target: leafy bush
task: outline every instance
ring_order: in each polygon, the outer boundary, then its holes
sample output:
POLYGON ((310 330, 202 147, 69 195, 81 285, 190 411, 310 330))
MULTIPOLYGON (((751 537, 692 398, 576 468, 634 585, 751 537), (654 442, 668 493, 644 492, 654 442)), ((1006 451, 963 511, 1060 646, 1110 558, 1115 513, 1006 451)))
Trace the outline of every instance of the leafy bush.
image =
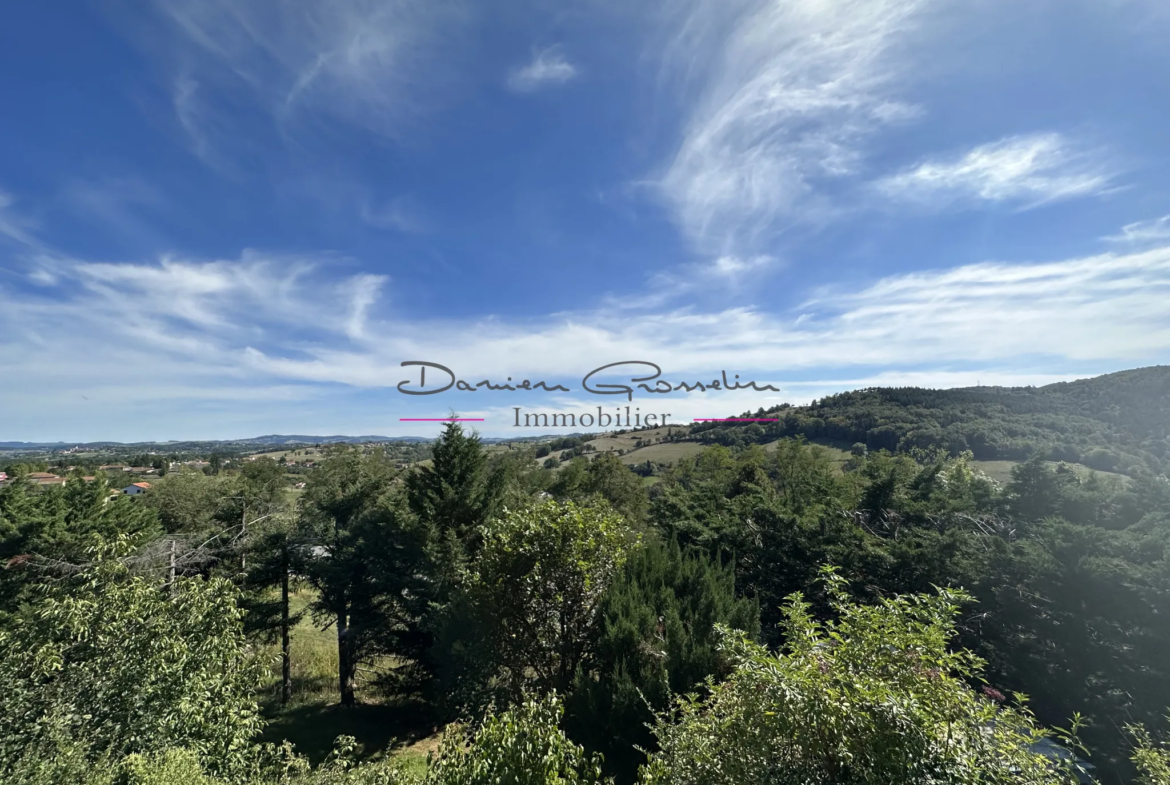
POLYGON ((250 743, 263 724, 250 693, 258 679, 258 663, 247 659, 235 589, 223 580, 180 579, 170 596, 155 582, 132 576, 112 545, 96 552, 93 564, 67 580, 41 587, 41 597, 0 633, 0 775, 27 750, 50 750, 64 738, 76 742, 68 750, 92 760, 184 746, 222 772, 246 766, 256 748, 250 743))
POLYGON ((584 750, 570 741, 559 728, 563 709, 555 693, 543 699, 529 699, 510 710, 491 718, 475 732, 450 730, 445 736, 438 756, 433 758, 424 781, 426 785, 599 785, 609 781, 602 777, 600 758, 586 756, 584 750))
POLYGON ((456 653, 455 672, 449 672, 448 684, 462 682, 462 690, 470 683, 491 680, 498 686, 497 695, 516 701, 527 688, 566 690, 597 637, 601 598, 620 569, 634 539, 621 517, 610 511, 550 501, 507 513, 482 529, 482 548, 464 591, 449 605, 438 648, 456 653))
POLYGON ((1009 708, 976 693, 964 680, 977 677, 981 663, 970 653, 947 651, 962 593, 901 596, 869 607, 848 602, 839 576, 826 569, 823 574, 837 619, 822 624, 815 621, 802 598, 793 595, 785 609, 786 654, 776 655, 740 636, 727 633, 726 646, 738 665, 725 683, 710 685, 710 697, 687 696, 677 703, 677 723, 662 715, 655 729, 660 748, 642 772, 641 785, 865 785, 881 783, 1068 783, 1071 776, 1028 747, 1042 737, 1025 708, 1009 708))
POLYGON ((1170 743, 1154 739, 1144 727, 1135 725, 1128 728, 1135 743, 1132 760, 1139 772, 1138 782, 1142 785, 1170 785, 1170 743))

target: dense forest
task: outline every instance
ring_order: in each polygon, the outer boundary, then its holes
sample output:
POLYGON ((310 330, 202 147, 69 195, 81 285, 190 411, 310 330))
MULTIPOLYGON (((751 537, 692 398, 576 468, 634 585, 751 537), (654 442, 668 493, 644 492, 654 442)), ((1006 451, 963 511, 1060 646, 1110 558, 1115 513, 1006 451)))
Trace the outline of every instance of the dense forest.
POLYGON ((775 423, 744 425, 701 422, 691 432, 706 442, 734 446, 796 436, 864 444, 868 449, 907 452, 914 448, 944 447, 952 456, 969 450, 977 460, 1025 460, 1040 451, 1053 460, 1080 463, 1098 470, 1123 472, 1164 471, 1170 456, 1170 367, 1151 367, 1036 388, 983 387, 943 390, 912 388, 874 388, 829 396, 804 407, 781 406, 742 416, 780 419, 775 423))
POLYGON ((650 485, 611 453, 579 453, 552 469, 532 447, 492 453, 454 422, 432 446, 430 461, 405 467, 380 449, 330 446, 295 494, 278 462, 264 457, 219 474, 173 471, 140 497, 113 496, 102 478, 42 488, 19 476, 0 491, 0 781, 22 785, 239 785, 318 784, 449 785, 875 783, 1170 783, 1167 713, 1170 700, 1170 481, 1159 471, 1166 444, 1166 371, 1148 370, 1037 390, 859 391, 783 412, 782 440, 765 449, 756 430, 715 426, 699 432, 716 444, 659 472, 650 485), (332 753, 318 761, 271 733, 273 719, 296 700, 301 665, 289 638, 307 628, 333 635, 327 688, 344 716, 375 702, 436 733, 436 746, 419 765, 362 748, 350 733, 338 732, 332 753), (988 449, 1022 458, 1007 484, 996 484, 972 466, 988 449), (804 435, 862 443, 842 467, 804 435), (1059 461, 1093 462, 1099 448, 1129 477, 1084 473, 1059 461))

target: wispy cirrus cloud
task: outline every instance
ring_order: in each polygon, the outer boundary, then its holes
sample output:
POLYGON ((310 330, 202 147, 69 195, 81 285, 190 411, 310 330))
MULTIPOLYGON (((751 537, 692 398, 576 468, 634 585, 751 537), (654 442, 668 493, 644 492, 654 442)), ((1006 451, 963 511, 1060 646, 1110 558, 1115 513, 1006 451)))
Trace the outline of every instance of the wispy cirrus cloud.
POLYGON ((577 77, 579 73, 578 68, 568 61, 557 46, 534 53, 532 61, 511 71, 507 80, 507 86, 515 92, 525 93, 563 84, 577 77))
POLYGON ((1131 223, 1123 227, 1120 234, 1101 238, 1111 242, 1136 244, 1140 243, 1155 242, 1170 240, 1170 214, 1161 218, 1131 223))
POLYGON ((916 117, 920 110, 898 99, 896 81, 902 65, 893 53, 898 42, 911 28, 926 0, 796 0, 782 3, 751 0, 708 0, 673 5, 673 35, 664 48, 664 74, 676 76, 694 109, 688 114, 675 155, 656 180, 682 229, 700 251, 716 256, 754 255, 776 233, 801 222, 822 220, 835 210, 822 191, 823 183, 858 172, 867 138, 887 125, 916 117))
POLYGON ((958 156, 924 161, 906 170, 879 180, 875 186, 883 196, 902 202, 918 203, 936 208, 958 203, 982 202, 1016 202, 1027 208, 1074 198, 1099 195, 1114 187, 1114 176, 1100 152, 1081 149, 1064 135, 1057 133, 1038 133, 1010 137, 976 147, 958 156))
POLYGON ((242 117, 266 117, 288 136, 321 124, 336 123, 397 139, 432 105, 451 69, 448 43, 457 40, 465 26, 467 6, 462 0, 333 0, 316 4, 274 3, 263 0, 152 0, 153 17, 144 16, 138 7, 127 7, 120 19, 135 39, 171 70, 172 99, 176 118, 189 137, 195 154, 219 166, 228 155, 219 148, 232 148, 242 117))
POLYGON ((424 216, 423 210, 415 199, 409 196, 400 196, 380 204, 364 203, 361 208, 360 214, 363 221, 370 226, 412 234, 427 233, 431 224, 424 216))
POLYGON ((35 225, 26 217, 12 209, 16 202, 15 198, 0 189, 0 236, 10 241, 26 247, 40 247, 40 242, 33 235, 35 225))

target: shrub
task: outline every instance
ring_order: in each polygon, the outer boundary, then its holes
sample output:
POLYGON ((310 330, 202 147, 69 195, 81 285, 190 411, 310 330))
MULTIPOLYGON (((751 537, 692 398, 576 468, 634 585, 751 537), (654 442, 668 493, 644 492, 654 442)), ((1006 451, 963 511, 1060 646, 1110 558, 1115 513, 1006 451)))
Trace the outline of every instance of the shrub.
POLYGON ((62 737, 71 740, 70 752, 95 760, 184 746, 221 772, 247 766, 255 749, 250 742, 263 725, 251 692, 259 677, 259 663, 247 658, 235 588, 223 580, 178 579, 173 594, 165 593, 157 582, 130 575, 115 546, 104 546, 94 553, 94 563, 69 579, 41 587, 41 596, 0 634, 0 775, 27 750, 52 749, 62 737))
POLYGON ((795 594, 786 605, 784 627, 788 650, 778 656, 742 637, 726 633, 725 644, 737 667, 723 684, 711 684, 707 699, 690 696, 678 700, 675 721, 663 714, 654 730, 661 748, 642 771, 641 785, 852 785, 952 783, 1069 783, 1070 775, 1028 746, 1043 737, 1024 708, 1009 708, 970 689, 965 679, 977 677, 982 663, 970 653, 948 651, 959 602, 968 599, 959 592, 904 596, 863 607, 847 600, 840 577, 828 569, 823 573, 837 618, 824 624, 814 621, 808 604, 795 594))
POLYGON ((601 774, 600 758, 587 756, 582 748, 572 743, 559 728, 563 710, 560 701, 554 693, 542 699, 528 699, 512 709, 491 718, 475 732, 451 730, 444 736, 438 757, 432 758, 424 785, 485 785, 497 783, 504 785, 598 785, 608 782, 601 774))

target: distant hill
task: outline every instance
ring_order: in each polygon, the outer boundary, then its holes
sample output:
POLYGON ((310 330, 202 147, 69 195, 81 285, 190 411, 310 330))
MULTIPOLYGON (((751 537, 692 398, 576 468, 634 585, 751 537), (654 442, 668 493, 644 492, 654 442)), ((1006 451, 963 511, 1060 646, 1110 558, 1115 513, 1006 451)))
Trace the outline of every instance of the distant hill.
POLYGON ((980 387, 937 390, 918 388, 872 388, 830 396, 801 408, 786 405, 741 416, 780 418, 778 423, 735 424, 711 423, 695 425, 690 437, 708 443, 739 444, 767 442, 786 435, 833 440, 844 444, 863 443, 871 450, 908 451, 915 447, 928 448, 938 446, 955 453, 970 449, 978 460, 1023 460, 1040 451, 1051 459, 1079 463, 1099 470, 1132 473, 1144 470, 1164 472, 1170 462, 1170 366, 1157 366, 1035 388, 980 387))
MULTIPOLYGON (((0 450, 58 450, 71 448, 80 445, 75 442, 17 442, 0 442, 0 450)), ((95 442, 81 445, 83 447, 96 449, 126 446, 116 442, 95 442)))
POLYGON ((297 444, 314 445, 341 443, 357 444, 399 442, 424 443, 431 442, 434 438, 409 436, 392 437, 378 436, 330 436, 269 435, 259 437, 233 440, 179 441, 155 442, 94 442, 90 443, 68 442, 39 443, 35 442, 0 442, 0 450, 59 450, 78 447, 84 450, 96 450, 116 448, 139 448, 143 449, 164 447, 173 450, 223 447, 280 446, 297 444))
POLYGON ((433 438, 409 436, 389 437, 372 435, 362 436, 345 436, 341 435, 329 436, 283 435, 267 435, 253 438, 237 440, 232 443, 263 445, 306 444, 315 445, 340 443, 361 444, 391 442, 431 442, 433 438))
MULTIPOLYGON (((156 450, 162 448, 171 451, 208 452, 223 448, 236 448, 283 447, 298 445, 310 445, 314 446, 339 443, 356 444, 387 443, 431 443, 435 437, 405 436, 388 437, 375 435, 355 436, 266 435, 257 437, 231 440, 144 442, 125 443, 108 441, 87 443, 77 442, 0 442, 0 451, 57 451, 77 447, 89 451, 120 449, 156 450)), ((539 441, 545 437, 501 438, 481 437, 481 441, 486 444, 525 441, 539 441)))

